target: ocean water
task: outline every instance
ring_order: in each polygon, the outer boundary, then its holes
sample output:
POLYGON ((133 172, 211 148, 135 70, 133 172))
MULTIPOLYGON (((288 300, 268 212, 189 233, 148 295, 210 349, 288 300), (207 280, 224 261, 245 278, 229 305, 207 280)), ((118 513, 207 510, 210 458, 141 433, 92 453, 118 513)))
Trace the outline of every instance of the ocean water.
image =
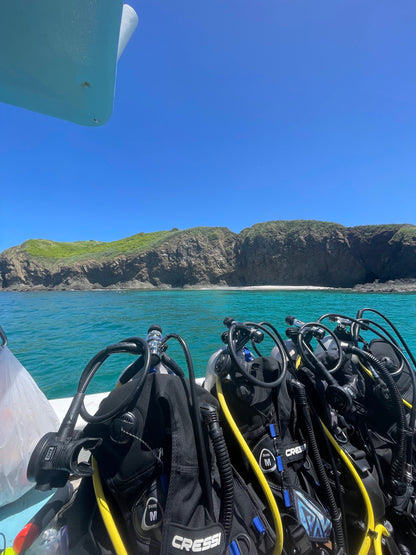
MULTIPOLYGON (((314 321, 322 315, 333 312, 354 317, 358 309, 369 307, 381 312, 393 322, 416 356, 416 293, 360 293, 338 290, 226 290, 103 291, 73 292, 0 292, 0 323, 8 337, 8 346, 37 382, 48 398, 72 396, 75 392, 79 377, 86 364, 100 350, 129 336, 145 337, 150 324, 159 324, 165 333, 176 333, 183 337, 189 347, 197 376, 204 376, 209 356, 221 346, 221 334, 224 330, 223 319, 228 316, 241 321, 267 321, 273 324, 284 337, 286 327, 285 318, 289 314, 305 322, 314 321)), ((88 393, 112 390, 119 374, 133 360, 127 355, 114 355, 100 368, 89 387, 88 393)), ((183 353, 178 343, 169 341, 168 353, 185 369, 183 353)), ((367 312, 365 316, 383 322, 367 312)))

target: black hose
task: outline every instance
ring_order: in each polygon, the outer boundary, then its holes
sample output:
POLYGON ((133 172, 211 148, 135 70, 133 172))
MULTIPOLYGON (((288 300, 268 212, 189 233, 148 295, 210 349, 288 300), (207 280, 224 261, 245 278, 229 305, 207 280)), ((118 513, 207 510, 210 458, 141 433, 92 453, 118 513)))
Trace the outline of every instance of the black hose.
MULTIPOLYGON (((281 339, 283 349, 285 356, 286 354, 287 361, 290 366, 291 372, 293 375, 296 371, 296 367, 295 364, 290 355, 285 340, 281 339)), ((272 331, 277 337, 281 338, 281 337, 277 329, 270 323, 266 321, 262 322, 260 322, 260 325, 270 328, 272 331)))
POLYGON ((397 329, 391 321, 384 315, 378 311, 374 309, 370 308, 365 308, 360 310, 359 310, 357 314, 357 318, 362 318, 362 314, 366 311, 372 312, 376 314, 386 321, 386 322, 393 330, 402 344, 413 363, 416 367, 416 360, 410 350, 407 344, 397 329))
POLYGON ((146 342, 140 338, 128 338, 128 339, 109 346, 97 353, 88 363, 84 369, 79 380, 77 391, 84 394, 88 386, 99 367, 101 366, 110 355, 118 353, 126 353, 138 355, 146 354, 144 366, 148 365, 150 361, 150 353, 146 342))
POLYGON ((201 412, 204 422, 207 427, 210 438, 212 442, 217 462, 221 483, 221 506, 219 519, 223 526, 226 534, 226 544, 230 534, 233 520, 234 508, 234 483, 233 470, 225 440, 219 421, 218 412, 214 406, 204 403, 201 407, 201 412))
POLYGON ((317 320, 320 322, 327 318, 328 318, 332 321, 338 318, 350 321, 351 331, 351 338, 353 342, 357 347, 359 339, 359 335, 360 328, 366 331, 371 331, 375 334, 384 339, 387 337, 391 343, 397 347, 397 343, 392 336, 387 330, 377 323, 370 320, 366 320, 361 318, 355 318, 348 316, 336 313, 329 313, 322 316, 317 320), (379 328, 384 334, 384 335, 371 328, 368 324, 371 324, 379 328))
POLYGON ((364 358, 376 367, 385 383, 390 393, 396 418, 397 431, 396 446, 393 461, 391 465, 391 485, 393 493, 397 495, 403 495, 406 489, 405 470, 406 457, 405 452, 405 446, 406 424, 405 413, 402 399, 395 382, 390 373, 380 361, 373 355, 356 347, 350 346, 345 351, 355 354, 364 358))
POLYGON ((150 352, 146 341, 140 338, 128 338, 122 342, 112 345, 101 351, 90 360, 82 374, 79 383, 77 393, 84 395, 87 387, 96 372, 99 368, 110 355, 118 353, 126 353, 138 355, 144 355, 144 359, 143 368, 135 386, 131 391, 128 397, 124 398, 121 405, 114 407, 106 413, 98 415, 92 415, 88 413, 82 399, 82 402, 79 413, 84 420, 90 423, 101 423, 109 420, 118 414, 133 401, 143 385, 149 370, 150 364, 150 352))
POLYGON ((331 385, 336 385, 337 383, 332 374, 336 372, 341 367, 343 362, 342 351, 339 339, 334 333, 334 332, 327 327, 319 323, 319 327, 333 339, 337 348, 339 356, 337 362, 334 367, 329 370, 321 363, 305 340, 303 335, 309 331, 311 327, 316 327, 316 323, 306 323, 299 329, 298 340, 298 347, 303 363, 312 370, 318 369, 321 375, 321 377, 331 385))
MULTIPOLYGON (((231 358, 242 374, 253 384, 263 388, 274 388, 280 386, 286 375, 287 369, 287 359, 282 355, 282 368, 277 379, 271 382, 265 382, 257 378, 248 372, 245 367, 241 363, 237 355, 237 351, 235 343, 235 333, 239 328, 245 330, 250 328, 259 329, 268 335, 274 342, 281 352, 284 351, 283 342, 280 337, 276 336, 268 329, 260 324, 252 322, 247 322, 241 323, 233 322, 229 329, 228 340, 228 347, 231 358)), ((248 335, 248 341, 250 338, 248 335)))
POLYGON ((325 495, 334 530, 335 539, 338 550, 345 548, 345 543, 341 512, 338 507, 324 467, 316 440, 310 415, 306 393, 304 385, 299 382, 294 380, 292 384, 295 395, 296 402, 303 417, 304 430, 306 435, 310 454, 322 488, 325 495))
POLYGON ((161 356, 161 361, 163 365, 164 365, 175 374, 181 378, 182 378, 186 377, 181 367, 170 357, 166 353, 162 353, 161 356))
POLYGON ((329 385, 338 385, 337 381, 328 370, 322 362, 318 359, 314 353, 305 342, 299 332, 298 339, 298 346, 300 354, 302 361, 306 367, 314 372, 318 370, 321 379, 325 380, 329 385), (314 363, 310 362, 312 357, 313 362, 314 363), (305 352, 309 353, 305 356, 305 352), (310 358, 306 359, 308 355, 310 358))
POLYGON ((323 430, 322 423, 313 406, 309 406, 317 423, 317 425, 321 434, 321 438, 325 444, 333 473, 336 495, 338 504, 342 517, 342 527, 344 534, 345 549, 345 553, 349 554, 348 541, 348 534, 345 533, 347 530, 347 522, 345 506, 338 468, 335 460, 333 451, 326 435, 323 430))
POLYGON ((137 373, 143 369, 144 363, 144 358, 145 357, 141 356, 137 359, 124 370, 120 376, 118 380, 120 384, 124 384, 131 380, 137 373))
MULTIPOLYGON (((72 400, 67 412, 63 419, 58 432, 58 437, 63 440, 72 435, 74 429, 79 415, 86 421, 95 418, 87 412, 84 406, 84 399, 87 388, 93 377, 99 368, 111 354, 123 352, 134 354, 142 354, 143 350, 139 348, 137 342, 133 343, 120 342, 109 346, 98 353, 88 362, 80 377, 76 393, 72 400)), ((115 414, 118 413, 121 407, 115 407, 115 414)), ((112 417, 112 413, 110 416, 104 415, 106 419, 112 417)))

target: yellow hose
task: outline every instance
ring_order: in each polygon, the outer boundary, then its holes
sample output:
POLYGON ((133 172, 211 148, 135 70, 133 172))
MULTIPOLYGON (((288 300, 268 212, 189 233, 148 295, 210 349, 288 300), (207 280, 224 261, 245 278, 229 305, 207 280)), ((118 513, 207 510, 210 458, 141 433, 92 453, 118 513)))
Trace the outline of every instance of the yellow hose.
POLYGON ((273 555, 281 555, 283 548, 283 528, 279 510, 272 492, 269 485, 266 480, 263 473, 234 420, 228 408, 223 392, 220 378, 217 375, 216 384, 218 398, 223 412, 238 442, 249 462, 263 490, 269 504, 271 510, 276 532, 276 543, 273 551, 273 555))
POLYGON ((379 524, 375 525, 374 513, 369 496, 365 487, 349 456, 342 449, 331 434, 322 421, 321 422, 323 429, 331 444, 346 465, 348 469, 351 473, 362 495, 367 513, 367 520, 365 536, 359 551, 357 555, 367 555, 373 543, 375 555, 382 555, 382 546, 381 544, 382 536, 389 536, 389 532, 383 525, 379 524))
POLYGON ((370 369, 367 368, 361 361, 357 356, 358 362, 360 366, 373 381, 374 379, 374 378, 373 374, 370 369))
POLYGON ((114 548, 116 555, 127 555, 127 551, 118 530, 113 518, 107 501, 103 489, 100 477, 97 463, 94 457, 92 457, 93 477, 93 482, 94 490, 98 506, 106 528, 114 548))

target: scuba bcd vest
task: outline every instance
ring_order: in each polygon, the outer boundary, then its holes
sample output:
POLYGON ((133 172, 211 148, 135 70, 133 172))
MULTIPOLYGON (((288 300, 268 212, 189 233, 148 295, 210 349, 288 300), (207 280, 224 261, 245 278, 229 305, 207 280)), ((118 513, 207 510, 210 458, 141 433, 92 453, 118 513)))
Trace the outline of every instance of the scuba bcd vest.
MULTIPOLYGON (((285 371, 284 364, 272 358, 260 355, 255 358, 242 344, 249 341, 255 331, 264 330, 262 325, 252 324, 231 322, 228 333, 222 335, 227 347, 212 355, 207 369, 206 387, 218 396, 218 386, 235 423, 250 451, 254 456, 276 500, 283 530, 283 552, 289 554, 322 554, 342 553, 342 542, 336 528, 339 524, 333 522, 341 517, 332 498, 328 500, 328 483, 326 491, 322 481, 325 477, 323 472, 318 476, 314 462, 308 453, 311 430, 307 431, 299 417, 296 397, 290 374, 285 371), (330 501, 333 506, 328 510, 330 501)), ((236 437, 224 416, 224 430, 231 457, 245 480, 256 483, 252 470, 240 441, 236 437)), ((230 323, 227 318, 224 323, 230 323)))
POLYGON ((76 555, 98 555, 134 553, 177 555, 202 552, 208 555, 266 555, 272 552, 275 537, 258 496, 242 479, 232 467, 217 415, 218 405, 214 397, 201 387, 187 379, 177 364, 162 352, 160 357, 169 373, 160 373, 154 367, 149 374, 149 365, 137 364, 137 368, 128 367, 128 378, 109 394, 76 441, 90 441, 94 476, 85 475, 72 500, 56 517, 56 527, 68 527, 69 553, 76 555))
POLYGON ((328 472, 342 508, 348 539, 348 553, 371 553, 375 551, 384 555, 408 555, 416 550, 415 503, 412 454, 413 446, 414 410, 409 402, 415 395, 413 371, 390 334, 379 325, 361 318, 362 312, 373 309, 358 311, 357 318, 349 319, 343 315, 327 314, 317 321, 305 324, 297 320, 295 326, 286 332, 296 347, 297 361, 296 377, 304 384, 310 406, 317 424, 319 449, 328 466, 328 472), (326 318, 337 324, 333 331, 321 323, 326 318), (376 334, 378 338, 368 341, 361 335, 365 332, 376 334))

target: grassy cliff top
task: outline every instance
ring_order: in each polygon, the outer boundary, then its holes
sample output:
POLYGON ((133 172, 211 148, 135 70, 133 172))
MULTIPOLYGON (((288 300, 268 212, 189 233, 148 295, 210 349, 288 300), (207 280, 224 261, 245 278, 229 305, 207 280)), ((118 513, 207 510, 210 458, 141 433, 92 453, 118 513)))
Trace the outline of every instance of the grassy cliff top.
POLYGON ((416 240, 416 226, 411 224, 381 224, 377 225, 357 226, 350 228, 352 230, 364 239, 369 239, 378 234, 386 233, 391 235, 391 241, 412 241, 416 240))
POLYGON ((121 254, 138 252, 142 252, 157 247, 163 243, 178 240, 182 237, 191 236, 205 236, 210 240, 217 239, 221 234, 228 233, 232 234, 227 228, 205 227, 198 227, 185 230, 178 230, 176 227, 169 231, 160 231, 148 233, 139 233, 129 237, 116 241, 110 242, 88 241, 66 242, 58 242, 42 239, 31 239, 25 242, 18 248, 22 253, 34 258, 39 258, 55 260, 60 259, 73 259, 100 258, 115 257, 121 254))
POLYGON ((115 255, 134 250, 143 250, 164 239, 171 232, 163 231, 145 234, 140 233, 118 241, 108 242, 88 241, 66 242, 57 242, 49 240, 39 239, 32 239, 27 241, 21 245, 22 251, 32 257, 53 258, 66 258, 90 256, 98 254, 115 255))
POLYGON ((274 233, 279 234, 283 234, 296 233, 302 235, 312 232, 316 234, 327 234, 327 232, 345 230, 349 229, 340 224, 329 222, 313 220, 277 220, 257 224, 245 229, 241 233, 241 235, 252 238, 266 234, 274 233))

